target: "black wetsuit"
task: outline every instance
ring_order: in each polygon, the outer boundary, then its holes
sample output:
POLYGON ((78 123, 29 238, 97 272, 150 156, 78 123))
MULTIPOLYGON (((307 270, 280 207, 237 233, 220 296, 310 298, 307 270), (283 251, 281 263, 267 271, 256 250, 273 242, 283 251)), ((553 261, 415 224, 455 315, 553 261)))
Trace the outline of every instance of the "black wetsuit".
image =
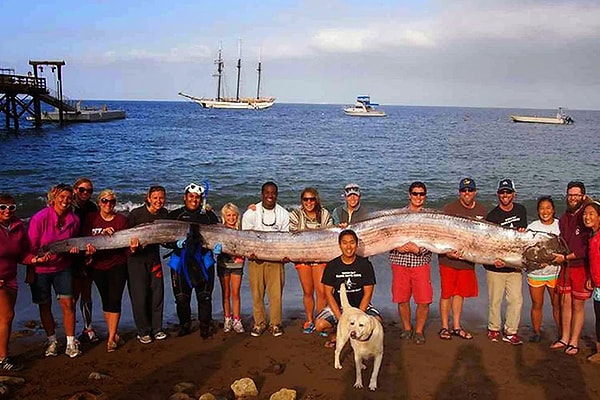
MULTIPOLYGON (((200 335, 207 338, 212 333, 210 329, 212 318, 212 293, 214 288, 215 272, 215 267, 208 268, 208 279, 204 280, 201 284, 192 288, 184 275, 171 269, 171 279, 173 292, 175 296, 176 308, 182 334, 189 332, 191 321, 191 298, 192 290, 195 290, 196 297, 198 305, 198 317, 200 325, 200 335)), ((201 208, 195 211, 190 211, 184 207, 169 212, 168 218, 170 219, 207 225, 210 224, 216 224, 220 221, 213 211, 203 211, 201 208)), ((173 243, 166 246, 173 248, 175 253, 179 256, 181 255, 181 249, 177 248, 173 243)))

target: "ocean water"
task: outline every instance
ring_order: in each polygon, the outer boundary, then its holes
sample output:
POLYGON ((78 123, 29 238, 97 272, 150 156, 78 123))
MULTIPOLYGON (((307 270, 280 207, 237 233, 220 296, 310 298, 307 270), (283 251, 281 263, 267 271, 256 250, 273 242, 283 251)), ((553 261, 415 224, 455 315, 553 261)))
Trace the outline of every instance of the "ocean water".
MULTIPOLYGON (((535 199, 541 195, 553 195, 560 211, 564 208, 566 184, 571 180, 582 180, 593 197, 600 196, 599 156, 597 149, 600 111, 569 110, 576 123, 568 126, 517 124, 510 121, 508 114, 553 115, 556 110, 523 110, 484 108, 386 106, 387 118, 358 118, 345 116, 340 105, 276 104, 272 109, 258 111, 204 110, 192 102, 85 102, 90 106, 103 104, 127 110, 128 119, 105 123, 44 126, 41 130, 26 126, 18 132, 0 129, 0 192, 9 192, 17 198, 20 217, 28 217, 44 206, 44 194, 54 184, 61 182, 73 183, 78 176, 91 177, 97 191, 109 187, 117 192, 121 209, 126 210, 142 203, 145 191, 152 183, 166 186, 168 207, 180 206, 183 188, 190 182, 210 181, 209 202, 217 209, 230 200, 243 209, 249 204, 260 200, 260 186, 269 179, 279 184, 279 203, 289 208, 298 205, 300 192, 306 185, 318 188, 324 204, 330 210, 342 202, 342 188, 349 182, 359 183, 364 206, 371 210, 401 207, 407 203, 407 186, 414 180, 423 180, 429 188, 428 205, 436 208, 456 198, 458 181, 465 176, 474 177, 479 188, 479 198, 488 208, 494 204, 497 181, 505 177, 513 179, 517 187, 517 200, 527 206, 530 221, 535 219, 535 199)), ((287 304, 299 308, 301 302, 295 271, 288 268, 287 304)), ((29 291, 24 286, 19 300, 24 314, 33 313, 28 305, 29 291)), ((389 287, 377 292, 389 302, 389 287)), ((219 310, 220 291, 215 290, 215 310, 219 310)), ((167 314, 172 316, 173 308, 167 299, 167 314)), ((385 257, 377 257, 378 262, 385 264, 385 257)), ((249 294, 244 306, 251 307, 249 294)))

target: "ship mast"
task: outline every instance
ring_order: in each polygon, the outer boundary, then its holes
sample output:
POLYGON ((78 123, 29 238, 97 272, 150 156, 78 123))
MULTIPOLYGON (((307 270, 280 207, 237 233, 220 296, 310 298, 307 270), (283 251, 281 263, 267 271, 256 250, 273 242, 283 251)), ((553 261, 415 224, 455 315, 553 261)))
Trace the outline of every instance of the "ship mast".
POLYGON ((220 46, 218 53, 218 59, 214 61, 217 66, 217 74, 213 75, 218 77, 217 92, 217 101, 221 101, 221 93, 222 79, 224 63, 222 57, 222 46, 220 46))
POLYGON ((237 75, 236 96, 236 101, 239 101, 240 97, 239 98, 240 90, 240 84, 241 64, 241 38, 238 43, 238 52, 237 71, 237 75))
POLYGON ((257 90, 256 99, 260 99, 260 92, 261 74, 262 69, 261 66, 261 50, 259 50, 259 60, 257 70, 258 75, 257 84, 257 90))

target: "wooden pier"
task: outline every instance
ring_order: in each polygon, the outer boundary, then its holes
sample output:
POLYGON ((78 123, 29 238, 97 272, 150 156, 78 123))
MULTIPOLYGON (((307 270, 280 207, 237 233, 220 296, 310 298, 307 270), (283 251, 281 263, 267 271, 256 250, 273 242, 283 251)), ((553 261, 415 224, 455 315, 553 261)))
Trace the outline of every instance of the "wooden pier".
POLYGON ((0 110, 5 116, 5 128, 10 129, 12 124, 12 128, 18 131, 20 118, 25 115, 33 117, 34 125, 39 128, 42 124, 41 101, 59 109, 59 123, 64 124, 63 112, 68 111, 74 111, 75 107, 63 101, 62 88, 62 78, 61 67, 65 65, 65 61, 32 61, 30 60, 28 64, 32 66, 33 72, 26 75, 16 75, 13 70, 4 68, 0 69, 0 110), (57 97, 51 95, 46 83, 46 78, 38 77, 38 70, 42 70, 43 66, 48 66, 53 69, 58 69, 58 90, 57 97))

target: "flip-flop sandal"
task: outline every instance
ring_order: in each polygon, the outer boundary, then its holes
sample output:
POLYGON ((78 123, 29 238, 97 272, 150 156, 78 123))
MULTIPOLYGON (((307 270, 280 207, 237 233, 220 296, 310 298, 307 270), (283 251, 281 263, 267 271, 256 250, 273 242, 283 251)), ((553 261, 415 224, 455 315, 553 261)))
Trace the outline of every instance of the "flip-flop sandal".
POLYGON ((473 337, 471 333, 467 331, 462 328, 455 328, 457 329, 453 329, 451 332, 453 336, 457 336, 461 338, 466 340, 470 340, 474 338, 473 337))
POLYGON ((452 338, 450 331, 446 328, 443 328, 438 332, 440 339, 445 340, 451 340, 452 338))
POLYGON ((336 341, 334 340, 327 340, 324 345, 324 347, 329 348, 335 348, 336 346, 336 341))
POLYGON ((555 341, 550 347, 550 349, 556 350, 557 349, 564 349, 569 346, 568 344, 563 341, 559 339, 560 340, 555 341))
POLYGON ((413 340, 416 345, 422 345, 426 343, 426 339, 423 333, 414 333, 413 340))
POLYGON ((574 356, 578 354, 579 352, 579 347, 571 345, 567 345, 564 350, 564 353, 570 356, 574 356))

